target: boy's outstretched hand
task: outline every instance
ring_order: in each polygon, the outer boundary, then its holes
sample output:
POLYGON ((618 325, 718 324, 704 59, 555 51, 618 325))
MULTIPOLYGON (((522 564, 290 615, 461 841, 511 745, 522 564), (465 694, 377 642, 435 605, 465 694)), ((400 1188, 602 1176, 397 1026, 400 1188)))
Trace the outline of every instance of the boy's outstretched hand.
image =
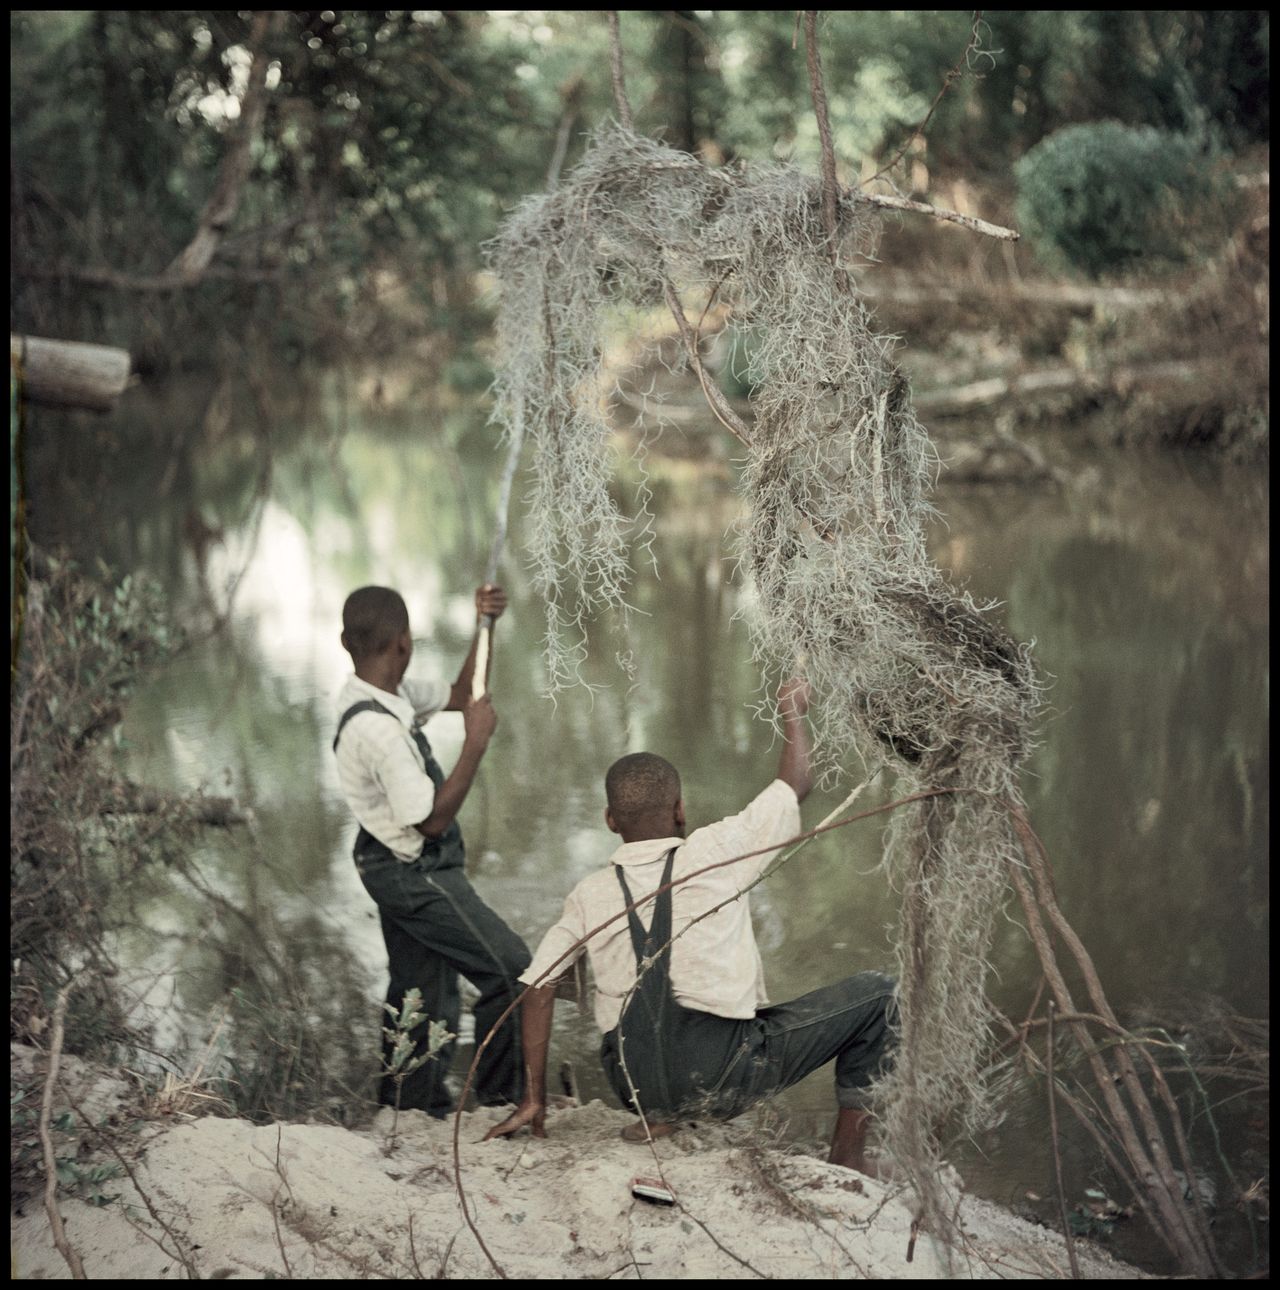
POLYGON ((523 1101, 508 1118, 488 1131, 483 1141, 487 1141, 496 1137, 512 1135, 526 1125, 530 1125, 533 1137, 545 1138, 545 1104, 540 1102, 523 1101))
POLYGON ((478 615, 487 615, 495 619, 501 616, 507 605, 507 599, 506 594, 502 587, 494 584, 485 584, 478 588, 475 594, 475 599, 478 615))

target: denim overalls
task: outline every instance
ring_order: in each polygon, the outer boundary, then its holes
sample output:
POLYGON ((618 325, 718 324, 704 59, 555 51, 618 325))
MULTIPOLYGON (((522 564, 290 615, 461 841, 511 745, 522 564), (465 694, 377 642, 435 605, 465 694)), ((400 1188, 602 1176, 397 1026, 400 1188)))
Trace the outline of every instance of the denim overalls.
MULTIPOLYGON (((752 1019, 732 1019, 685 1007, 676 1001, 670 982, 672 891, 660 891, 670 882, 676 849, 668 850, 648 934, 633 909, 628 911, 628 924, 639 978, 615 1028, 603 1037, 600 1060, 621 1102, 653 1123, 692 1117, 730 1119, 834 1059, 837 1101, 841 1107, 862 1108, 871 1082, 886 1068, 891 1053, 896 1015, 894 979, 876 972, 862 972, 788 1003, 759 1009, 752 1019)), ((633 902, 620 865, 615 868, 626 906, 633 902)))
MULTIPOLYGON (((406 990, 419 988, 427 1020, 441 1020, 456 1036, 461 1010, 458 974, 464 975, 481 993, 474 1006, 477 1046, 521 988, 517 979, 531 960, 526 944, 483 902, 464 874, 465 852, 461 831, 455 819, 438 839, 423 839, 422 851, 411 861, 404 861, 361 825, 354 845, 354 858, 361 881, 378 906, 391 974, 386 1003, 399 1012, 406 990)), ((474 1090, 481 1105, 519 1101, 524 1084, 518 1017, 514 1013, 490 1042, 477 1067, 474 1090)), ((431 1061, 403 1080, 399 1105, 443 1117, 453 1108, 445 1081, 455 1045, 449 1044, 431 1061)), ((421 729, 410 731, 437 792, 446 779, 421 729)), ((335 750, 346 722, 362 711, 378 711, 396 720, 385 706, 369 698, 353 705, 341 715, 333 744, 335 750)), ((395 1081, 384 1077, 378 1099, 385 1104, 395 1103, 395 1081)), ((410 1033, 425 1050, 427 1023, 410 1033)), ((383 1062, 389 1059, 391 1041, 383 1035, 383 1062)))

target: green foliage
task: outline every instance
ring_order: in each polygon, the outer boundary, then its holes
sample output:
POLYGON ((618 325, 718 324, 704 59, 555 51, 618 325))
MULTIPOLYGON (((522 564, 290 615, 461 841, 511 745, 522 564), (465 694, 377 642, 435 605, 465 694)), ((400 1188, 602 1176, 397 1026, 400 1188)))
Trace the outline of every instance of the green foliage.
POLYGON ((160 274, 191 237, 234 135, 249 63, 250 12, 98 11, 85 15, 25 13, 13 17, 14 251, 20 273, 18 312, 29 330, 107 334, 139 355, 144 369, 170 366, 205 355, 210 330, 251 344, 255 332, 286 357, 325 353, 357 336, 375 347, 422 332, 442 312, 475 328, 469 279, 478 245, 508 199, 539 182, 546 159, 519 143, 540 106, 522 93, 514 44, 486 32, 486 15, 459 11, 278 13, 269 36, 266 115, 231 234, 218 251, 215 277, 193 291, 140 296, 78 285, 74 270, 107 267, 127 275, 160 274), (67 265, 73 276, 51 282, 41 271, 67 265))
POLYGON ((1210 165, 1188 137, 1148 127, 1129 127, 1113 122, 1067 127, 1046 138, 1017 163, 1018 219, 1024 233, 1046 258, 1096 277, 1143 262, 1181 262, 1200 246, 1207 234, 1207 219, 1221 199, 1210 165))
POLYGON ((387 1155, 394 1149, 403 1083, 408 1076, 432 1060, 455 1036, 442 1020, 429 1020, 421 1009, 422 1001, 421 991, 415 987, 407 990, 398 1010, 384 1003, 384 1009, 390 1018, 392 1026, 383 1028, 383 1033, 392 1046, 383 1063, 384 1072, 394 1080, 396 1091, 392 1125, 386 1148, 387 1155), (414 1032, 427 1022, 426 1045, 415 1055, 420 1042, 414 1038, 414 1032))
POLYGON ((441 1020, 431 1020, 428 1025, 426 1049, 414 1057, 415 1044, 411 1033, 429 1019, 421 1010, 422 1000, 421 991, 415 987, 406 992, 399 1011, 388 1004, 383 1005, 391 1020, 391 1027, 383 1027, 383 1032, 392 1044, 391 1052, 385 1063, 385 1072, 396 1079, 398 1087, 405 1077, 422 1067, 455 1037, 441 1020))
MULTIPOLYGON (((191 237, 235 134, 249 63, 251 11, 17 11, 11 18, 11 210, 15 324, 38 334, 82 336, 126 345, 142 372, 208 363, 211 345, 292 360, 389 351, 432 333, 431 364, 443 367, 489 324, 473 286, 479 250, 515 199, 543 188, 563 125, 571 167, 587 130, 613 112, 604 15, 580 11, 281 11, 272 17, 265 116, 239 206, 207 280, 194 290, 146 294, 84 283, 76 271, 108 268, 122 275, 160 274, 191 237)), ((1098 11, 992 11, 979 26, 980 42, 931 119, 924 153, 930 170, 1006 184, 1014 161, 1061 127, 1109 118, 1189 135, 1228 151, 1268 140, 1268 16, 1260 11, 1098 11)), ((715 159, 816 161, 818 147, 801 40, 792 11, 624 11, 620 26, 637 129, 715 159)), ((846 180, 866 162, 884 163, 920 122, 970 38, 971 16, 957 11, 831 11, 821 15, 819 35, 837 151, 846 180)))
MULTIPOLYGON (((119 1198, 117 1194, 105 1194, 102 1184, 122 1175, 123 1169, 116 1162, 95 1162, 87 1158, 88 1148, 80 1137, 78 1117, 70 1110, 64 1110, 50 1117, 49 1130, 54 1146, 56 1179, 62 1190, 78 1195, 91 1205, 102 1207, 119 1198)), ((38 1191, 43 1184, 44 1162, 38 1128, 43 1089, 43 1079, 20 1080, 11 1070, 11 1192, 15 1200, 38 1191)))
POLYGON ((115 585, 89 582, 71 564, 43 558, 27 588, 27 603, 11 718, 11 1033, 19 1037, 45 1013, 56 990, 74 973, 80 974, 68 1020, 68 1047, 71 1052, 107 1048, 128 1030, 107 982, 113 971, 107 951, 103 912, 116 885, 175 842, 185 826, 179 811, 161 808, 144 817, 117 814, 131 792, 110 763, 102 745, 121 717, 122 703, 149 665, 173 647, 158 589, 146 579, 127 577, 115 585))
POLYGON ((88 1203, 96 1207, 102 1207, 119 1198, 119 1193, 107 1194, 102 1191, 102 1184, 122 1175, 124 1171, 117 1162, 87 1163, 72 1157, 59 1157, 56 1161, 56 1174, 59 1185, 68 1191, 79 1195, 88 1203))

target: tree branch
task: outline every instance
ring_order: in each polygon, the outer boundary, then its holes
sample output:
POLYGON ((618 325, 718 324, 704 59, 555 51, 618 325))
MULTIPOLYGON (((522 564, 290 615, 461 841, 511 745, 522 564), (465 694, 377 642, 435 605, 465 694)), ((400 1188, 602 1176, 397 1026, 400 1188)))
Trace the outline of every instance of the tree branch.
POLYGON ((1021 238, 1018 232, 980 219, 918 201, 885 195, 858 193, 859 198, 885 208, 929 215, 934 218, 957 223, 975 232, 1006 241, 1017 241, 1021 238))
POLYGON ((628 130, 634 129, 631 107, 626 94, 620 37, 618 11, 608 11, 610 38, 610 58, 613 90, 621 124, 628 130))
POLYGON ((57 1168, 50 1129, 53 1090, 56 1083, 64 1037, 64 1026, 69 994, 75 982, 73 978, 57 994, 53 1016, 48 1069, 44 1084, 38 1128, 42 1148, 46 1179, 44 1202, 55 1246, 69 1266, 74 1279, 87 1279, 81 1258, 69 1242, 56 1204, 57 1168))
POLYGON ((707 378, 698 350, 698 338, 688 322, 674 287, 664 274, 663 281, 664 297, 680 331, 686 350, 709 405, 721 424, 745 446, 750 447, 750 436, 745 424, 730 407, 718 387, 707 378))
POLYGON ((213 191, 205 205, 193 238, 168 267, 165 274, 187 285, 198 281, 207 268, 236 212, 251 166, 251 148, 264 114, 268 63, 266 37, 278 18, 276 11, 258 11, 254 15, 249 38, 252 60, 236 135, 221 163, 213 191))
POLYGON ((980 27, 982 11, 978 10, 974 12, 970 37, 960 57, 952 69, 946 74, 941 87, 925 117, 913 131, 893 158, 866 182, 870 183, 892 170, 902 158, 912 143, 922 135, 942 99, 955 81, 959 78, 962 66, 966 64, 971 52, 977 49, 980 42, 980 27))
POLYGON ((816 25, 817 11, 804 11, 804 21, 806 45, 806 57, 812 97, 821 143, 823 216, 828 238, 829 256, 835 265, 837 254, 837 209, 838 187, 829 112, 816 37, 816 25))

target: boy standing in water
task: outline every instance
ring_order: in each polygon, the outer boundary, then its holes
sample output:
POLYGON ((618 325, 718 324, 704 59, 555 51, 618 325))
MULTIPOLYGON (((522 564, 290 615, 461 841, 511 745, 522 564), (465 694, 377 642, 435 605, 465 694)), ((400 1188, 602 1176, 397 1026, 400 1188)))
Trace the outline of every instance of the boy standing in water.
MULTIPOLYGON (((516 979, 531 960, 525 943, 479 897, 464 874, 465 852, 458 816, 497 722, 490 695, 471 699, 476 639, 454 685, 405 680, 413 646, 403 597, 389 588, 368 585, 352 593, 344 603, 342 640, 355 668, 339 693, 334 747, 341 789, 360 826, 353 853, 361 880, 378 907, 391 970, 387 1004, 398 1012, 408 989, 420 989, 424 1014, 457 1034, 460 1011, 459 972, 481 992, 474 1008, 478 1046, 520 989, 516 979), (452 772, 446 777, 419 726, 440 710, 462 712, 465 730, 464 745, 452 772)), ((475 1087, 480 1104, 519 1102, 524 1087, 518 1016, 513 1014, 489 1044, 478 1066, 475 1087)), ((403 1080, 399 1105, 443 1118, 453 1107, 445 1081, 453 1049, 452 1043, 403 1080)), ((486 585, 476 591, 477 614, 499 618, 507 603, 501 587, 486 585)), ((395 1103, 394 1080, 383 1078, 379 1101, 395 1103)), ((426 1021, 412 1033, 416 1052, 426 1050, 426 1021)), ((391 1045, 384 1041, 384 1062, 391 1045)))

